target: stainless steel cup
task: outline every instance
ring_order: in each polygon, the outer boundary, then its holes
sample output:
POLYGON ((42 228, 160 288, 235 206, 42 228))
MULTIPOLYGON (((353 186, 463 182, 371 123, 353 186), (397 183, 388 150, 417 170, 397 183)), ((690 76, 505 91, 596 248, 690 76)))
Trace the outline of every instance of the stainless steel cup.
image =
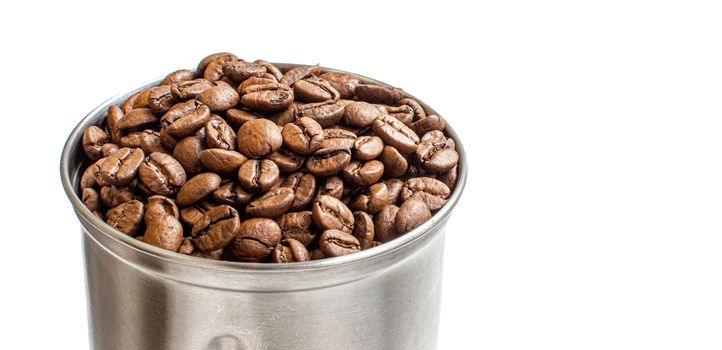
MULTIPOLYGON (((82 173, 82 133, 88 126, 102 123, 109 105, 118 104, 133 93, 158 83, 159 79, 107 101, 90 112, 70 134, 62 153, 60 170, 63 187, 80 221, 85 261, 91 348, 106 350, 150 349, 155 350, 212 349, 235 350, 260 349, 368 349, 419 350, 436 348, 439 319, 445 225, 464 188, 467 166, 463 146, 450 126, 446 129, 455 140, 460 157, 458 183, 447 204, 422 226, 389 243, 347 256, 292 264, 267 264, 214 261, 182 255, 151 246, 114 230, 90 212, 79 198, 78 181, 82 173)), ((364 82, 383 83, 357 75, 364 82)), ((437 112, 422 103, 429 113, 437 112)), ((283 70, 291 65, 277 64, 283 70)))

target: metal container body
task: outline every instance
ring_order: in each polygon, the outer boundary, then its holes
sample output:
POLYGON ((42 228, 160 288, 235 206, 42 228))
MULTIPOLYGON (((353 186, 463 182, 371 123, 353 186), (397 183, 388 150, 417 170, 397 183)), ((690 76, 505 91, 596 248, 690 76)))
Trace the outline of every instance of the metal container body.
MULTIPOLYGON (((83 206, 78 195, 78 180, 83 169, 80 141, 83 132, 88 126, 101 123, 110 104, 118 104, 131 94, 161 81, 157 80, 110 100, 93 110, 76 128, 70 136, 61 157, 61 176, 64 187, 81 223, 85 260, 91 348, 106 350, 150 349, 155 350, 213 349, 234 350, 261 349, 412 349, 416 350, 435 349, 439 322, 444 233, 444 226, 463 189, 466 176, 466 159, 461 142, 456 143, 460 158, 458 183, 447 205, 434 215, 432 219, 415 230, 391 242, 349 256, 292 264, 261 264, 211 261, 170 252, 145 244, 110 228, 83 206)), ((374 80, 359 76, 363 81, 381 83, 374 80)), ((282 70, 290 65, 278 64, 282 70)), ((456 139, 452 129, 449 134, 456 139)))

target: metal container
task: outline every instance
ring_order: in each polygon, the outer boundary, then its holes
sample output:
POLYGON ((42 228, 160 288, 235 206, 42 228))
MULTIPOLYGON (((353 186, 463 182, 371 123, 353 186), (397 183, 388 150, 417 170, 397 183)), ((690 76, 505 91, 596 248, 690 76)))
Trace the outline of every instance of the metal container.
MULTIPOLYGON (((265 349, 368 349, 419 350, 436 348, 439 319, 445 225, 464 188, 467 166, 463 146, 450 126, 446 129, 455 140, 460 159, 458 183, 447 204, 422 226, 391 242, 357 253, 341 257, 291 264, 267 264, 212 261, 170 252, 144 243, 114 230, 86 208, 79 197, 79 181, 83 164, 81 140, 83 131, 89 126, 103 123, 109 105, 118 104, 133 93, 158 83, 159 79, 107 101, 90 112, 70 134, 62 153, 60 170, 63 187, 80 221, 85 261, 91 348, 106 350, 122 349, 181 350, 217 349, 230 350, 265 349)), ((364 82, 383 83, 357 75, 364 82)), ((292 65, 278 64, 280 69, 288 69, 292 65)), ((437 112, 422 103, 429 113, 437 112)))

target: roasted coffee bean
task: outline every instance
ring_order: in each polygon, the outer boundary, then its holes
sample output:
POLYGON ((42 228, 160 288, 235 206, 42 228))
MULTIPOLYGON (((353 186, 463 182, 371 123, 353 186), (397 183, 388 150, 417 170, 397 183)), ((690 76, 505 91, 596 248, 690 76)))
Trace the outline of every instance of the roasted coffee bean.
POLYGON ((158 124, 159 118, 148 108, 135 108, 129 112, 121 119, 117 122, 117 127, 124 132, 138 131, 153 127, 158 124))
POLYGON ((346 205, 336 198, 324 195, 320 195, 312 207, 312 214, 316 226, 324 230, 329 229, 335 229, 350 233, 353 231, 354 220, 353 215, 346 205))
POLYGON ((195 223, 199 221, 206 212, 216 206, 215 204, 207 200, 202 201, 198 202, 191 206, 180 209, 180 220, 185 224, 192 227, 195 223))
POLYGON ((447 139, 443 132, 444 131, 437 130, 434 130, 424 133, 420 140, 420 142, 442 143, 445 143, 447 139))
POLYGON ((311 103, 299 105, 297 104, 290 105, 281 115, 279 125, 284 125, 289 122, 292 122, 303 117, 307 117, 312 119, 319 123, 322 128, 330 127, 339 122, 344 112, 344 105, 332 100, 327 101, 311 103))
POLYGON ((237 178, 239 182, 246 190, 254 192, 263 191, 268 191, 279 180, 280 172, 278 166, 273 161, 266 159, 262 160, 252 159, 243 163, 239 169, 237 178))
POLYGON ((238 234, 224 250, 224 257, 230 260, 249 262, 263 262, 268 260, 275 246, 280 243, 281 235, 280 228, 276 222, 267 218, 253 218, 243 222, 240 227, 238 234))
POLYGON ((396 205, 401 197, 401 193, 404 185, 404 181, 396 178, 391 178, 393 179, 388 179, 382 182, 387 186, 388 198, 387 203, 396 205))
POLYGON ((201 219, 193 225, 191 234, 194 237, 193 242, 198 249, 204 252, 211 252, 222 248, 229 244, 238 234, 241 226, 241 224, 238 212, 233 207, 226 205, 221 205, 211 209, 205 213, 201 219))
POLYGON ((435 143, 428 141, 419 144, 415 154, 422 168, 426 171, 433 174, 445 172, 456 166, 459 160, 458 154, 451 143, 435 143))
POLYGON ((239 206, 248 204, 251 200, 253 196, 253 193, 245 191, 241 185, 233 182, 229 182, 225 184, 220 186, 217 190, 213 192, 212 196, 215 202, 221 204, 225 204, 235 206, 239 206))
POLYGON ((143 131, 133 132, 120 138, 120 147, 137 148, 142 149, 145 154, 149 154, 155 152, 167 153, 167 152, 162 143, 159 132, 148 129, 143 131))
POLYGON ((445 204, 450 196, 451 191, 447 185, 437 179, 426 177, 418 177, 416 178, 410 178, 405 182, 401 191, 401 199, 405 201, 412 196, 416 196, 426 204, 430 210, 438 210, 445 204))
POLYGON ((81 177, 80 182, 80 186, 81 190, 86 188, 90 188, 96 185, 98 181, 95 179, 100 179, 100 168, 102 164, 106 158, 102 158, 97 161, 86 168, 81 177))
POLYGON ((379 212, 388 202, 388 189, 384 183, 375 183, 369 187, 365 192, 358 195, 351 201, 350 205, 351 209, 363 211, 372 214, 379 212))
POLYGON ((326 229, 319 238, 319 246, 326 257, 336 257, 345 255, 360 251, 361 250, 361 246, 358 240, 352 235, 346 232, 334 229, 326 229))
POLYGON ((391 116, 397 119, 407 126, 409 126, 412 124, 414 115, 413 110, 410 106, 404 105, 399 106, 394 106, 396 107, 388 106, 385 107, 387 113, 391 116))
POLYGON ((227 110, 225 114, 227 122, 234 127, 238 128, 249 120, 257 119, 261 117, 248 111, 240 109, 230 108, 232 109, 227 110))
POLYGON ((384 167, 385 175, 389 177, 398 177, 403 175, 407 171, 408 167, 408 162, 406 158, 397 151, 394 147, 390 146, 384 146, 381 154, 379 160, 383 163, 384 167))
POLYGON ((144 242, 170 251, 178 251, 181 245, 183 237, 183 228, 179 220, 171 215, 163 215, 162 217, 156 218, 151 222, 146 222, 146 230, 144 234, 144 242))
POLYGON ((306 167, 310 173, 319 176, 329 176, 337 174, 349 164, 351 160, 351 151, 347 148, 322 148, 312 154, 307 160, 306 167))
POLYGON ((83 189, 81 199, 85 206, 91 211, 99 211, 101 208, 101 200, 99 194, 95 189, 89 187, 83 189))
POLYGON ((292 151, 300 155, 309 155, 322 147, 322 143, 324 139, 324 132, 320 125, 313 119, 306 117, 302 117, 296 121, 285 125, 282 130, 283 144, 292 151))
POLYGON ((179 100, 183 101, 196 98, 199 95, 206 90, 214 86, 210 81, 200 78, 202 79, 196 79, 175 83, 170 84, 171 89, 171 93, 179 100))
POLYGON ((134 199, 135 195, 131 189, 127 186, 119 187, 111 185, 112 186, 103 186, 100 191, 100 198, 102 202, 106 207, 111 208, 115 207, 119 205, 130 201, 134 199))
POLYGON ((311 202, 316 191, 316 181, 314 176, 310 174, 306 174, 298 172, 288 176, 281 185, 281 187, 288 187, 293 191, 294 195, 293 203, 290 210, 295 211, 301 210, 307 207, 311 202))
POLYGON ((277 263, 285 263, 309 261, 310 259, 310 254, 303 244, 296 240, 290 238, 275 246, 272 257, 272 262, 277 263))
POLYGON ((215 53, 207 56, 202 59, 199 63, 197 69, 197 73, 202 76, 205 70, 210 63, 214 61, 229 62, 238 60, 237 56, 231 53, 223 52, 218 52, 220 53, 215 53))
POLYGON ((328 100, 335 100, 339 99, 339 93, 333 88, 329 82, 312 75, 304 79, 297 81, 293 86, 295 99, 305 102, 320 102, 328 100))
POLYGON ((337 128, 328 128, 323 130, 324 132, 324 138, 322 142, 322 148, 340 148, 353 149, 358 136, 352 132, 348 130, 337 128))
POLYGON ((147 226, 151 226, 153 222, 163 217, 168 215, 178 219, 179 217, 179 210, 174 201, 168 197, 157 195, 149 197, 145 206, 144 220, 147 226))
POLYGON ((396 236, 394 224, 399 207, 390 204, 385 206, 376 214, 375 214, 373 219, 375 231, 375 240, 385 243, 395 238, 396 236))
POLYGON ((203 78, 211 82, 215 82, 224 79, 223 66, 232 61, 220 60, 214 60, 208 64, 203 72, 203 78))
POLYGON ((370 126, 375 119, 386 113, 373 105, 362 101, 350 101, 345 107, 343 116, 341 120, 343 123, 352 127, 364 128, 370 126))
POLYGON ((355 149, 354 158, 363 161, 371 160, 377 158, 382 152, 384 148, 383 141, 379 137, 375 136, 361 136, 357 138, 354 144, 354 151, 355 149))
POLYGON ((221 181, 220 176, 214 173, 201 173, 188 180, 180 189, 177 194, 176 199, 177 204, 182 207, 188 206, 202 199, 219 188, 221 181))
POLYGON ((192 80, 194 78, 194 74, 191 70, 183 69, 182 70, 178 70, 171 73, 166 76, 163 81, 161 81, 160 85, 170 85, 179 83, 192 80))
POLYGON ((394 230, 397 235, 401 235, 410 231, 431 219, 432 214, 431 214, 430 210, 422 200, 420 200, 418 196, 413 196, 407 199, 406 199, 397 212, 394 223, 394 230))
POLYGON ((280 82, 288 86, 292 86, 298 81, 304 78, 312 75, 316 75, 320 74, 320 68, 317 64, 313 66, 298 66, 291 69, 286 72, 283 76, 280 82))
POLYGON ((201 162, 200 156, 205 147, 204 137, 205 138, 204 132, 182 138, 173 149, 173 157, 181 164, 188 175, 193 175, 203 171, 203 166, 201 162))
POLYGON ((149 155, 140 166, 138 172, 139 179, 142 185, 151 193, 166 196, 170 196, 176 194, 180 188, 185 183, 187 176, 185 171, 182 166, 176 159, 169 155, 164 153, 154 152, 149 155))
POLYGON ((132 95, 122 104, 121 108, 123 113, 127 114, 134 109, 139 108, 148 108, 148 97, 152 89, 150 88, 137 92, 132 95))
POLYGON ((282 148, 266 156, 266 158, 273 161, 279 168, 280 172, 285 174, 290 173, 297 171, 301 169, 305 162, 305 158, 298 155, 288 150, 282 148))
POLYGON ((236 146, 236 135, 232 128, 222 119, 214 119, 208 121, 205 126, 206 142, 208 148, 217 148, 227 150, 235 150, 236 146))
POLYGON ((355 89, 355 96, 360 100, 372 103, 379 103, 392 106, 397 104, 403 97, 404 93, 401 89, 371 84, 358 84, 355 89))
POLYGON ((240 83, 253 76, 257 76, 258 75, 266 72, 266 67, 260 64, 256 63, 241 61, 231 61, 224 64, 222 68, 223 72, 223 75, 238 83, 240 83))
POLYGON ((340 200, 344 192, 344 186, 343 181, 338 177, 336 176, 326 177, 319 187, 317 196, 313 201, 316 201, 318 196, 327 195, 333 197, 340 200))
POLYGON ((281 229, 282 235, 284 239, 294 239, 307 246, 312 243, 317 236, 313 227, 313 219, 311 211, 304 211, 300 212, 290 212, 283 215, 276 220, 281 229))
POLYGON ((426 114, 424 109, 423 108, 420 103, 419 104, 416 100, 409 98, 404 98, 400 100, 399 100, 398 104, 399 106, 404 105, 410 106, 413 112, 413 121, 417 121, 426 118, 426 114))
POLYGON ((378 118, 373 121, 372 126, 374 133, 381 138, 386 145, 392 146, 397 149, 400 153, 405 154, 414 152, 416 149, 420 140, 418 136, 408 127, 393 117, 386 115, 378 118))
POLYGON ((320 248, 316 248, 310 251, 311 259, 312 260, 318 260, 326 258, 326 257, 320 248))
POLYGON ((430 131, 436 130, 443 131, 445 128, 445 121, 440 117, 436 115, 430 115, 425 118, 412 123, 409 127, 418 135, 422 135, 430 131))
POLYGON ((95 161, 101 158, 101 148, 105 143, 109 142, 109 138, 107 134, 100 128, 96 126, 90 126, 84 133, 82 139, 83 150, 88 158, 95 161))
POLYGON ((134 236, 140 226, 142 220, 144 215, 144 208, 142 203, 136 199, 117 206, 109 210, 106 215, 106 223, 112 227, 129 236, 134 236))
POLYGON ((237 134, 238 146, 238 150, 245 156, 249 158, 258 158, 269 154, 275 151, 281 147, 283 143, 283 137, 277 125, 266 119, 254 119, 243 124, 240 128, 237 134))
POLYGON ((225 111, 226 110, 237 105, 240 101, 240 97, 233 87, 223 81, 216 81, 214 86, 205 90, 195 97, 196 99, 208 107, 213 112, 225 111))
POLYGON ((196 100, 191 100, 186 102, 180 103, 172 107, 161 119, 161 127, 164 132, 175 138, 181 138, 192 135, 204 126, 209 121, 210 115, 209 107, 196 100))
POLYGON ((105 158, 106 157, 110 155, 119 149, 118 145, 111 143, 107 143, 102 145, 101 148, 101 157, 105 158))
POLYGON ((241 104, 246 107, 259 112, 270 112, 284 110, 292 103, 294 98, 293 91, 290 87, 283 83, 270 83, 246 86, 241 91, 241 104))
POLYGON ((292 206, 294 199, 294 193, 290 188, 284 187, 280 187, 269 191, 260 197, 250 202, 246 207, 245 214, 254 217, 259 217, 276 218, 288 211, 292 206))
POLYGON ((112 185, 123 186, 131 182, 134 178, 144 158, 144 154, 142 150, 137 148, 132 149, 124 147, 115 152, 104 160, 100 168, 99 177, 96 177, 96 181, 99 185, 104 186, 112 185))
POLYGON ((437 175, 437 179, 444 183, 445 184, 452 190, 454 189, 458 180, 458 165, 455 165, 455 166, 446 172, 437 175))
POLYGON ((182 241, 180 246, 177 252, 181 254, 187 255, 191 255, 196 252, 196 250, 195 246, 192 242, 191 238, 184 238, 182 241))
POLYGON ((110 139, 110 142, 117 144, 119 144, 122 136, 122 132, 118 126, 119 121, 124 117, 124 112, 116 105, 111 105, 108 109, 106 119, 106 125, 110 139))
POLYGON ((279 81, 283 78, 283 74, 277 67, 270 63, 264 60, 259 59, 253 62, 261 65, 265 67, 267 72, 272 75, 275 79, 279 81))
POLYGON ((365 212, 361 211, 357 211, 353 213, 355 222, 354 226, 353 235, 359 242, 362 249, 367 249, 371 247, 373 243, 375 234, 374 225, 371 216, 365 212))
POLYGON ((384 166, 380 161, 372 160, 365 162, 354 161, 349 163, 340 173, 342 179, 347 183, 353 184, 357 186, 368 186, 379 181, 384 172, 384 166))
POLYGON ((339 92, 340 98, 345 99, 352 99, 355 95, 355 87, 360 84, 359 79, 350 75, 342 73, 332 72, 326 72, 328 73, 321 74, 319 78, 327 80, 331 86, 339 92))
POLYGON ((150 93, 148 97, 148 104, 152 112, 160 115, 165 113, 173 107, 178 101, 177 97, 172 94, 170 85, 162 85, 157 87, 151 88, 150 93))
POLYGON ((200 154, 200 161, 204 168, 217 173, 227 175, 236 173, 243 163, 246 162, 247 158, 238 152, 234 151, 217 148, 203 150, 200 154))

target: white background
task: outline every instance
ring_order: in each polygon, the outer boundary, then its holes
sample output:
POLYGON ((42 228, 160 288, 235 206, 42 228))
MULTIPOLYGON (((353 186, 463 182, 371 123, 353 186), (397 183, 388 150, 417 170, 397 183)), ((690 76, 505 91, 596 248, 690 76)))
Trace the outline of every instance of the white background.
POLYGON ((72 128, 90 109, 114 94, 175 69, 195 66, 198 59, 214 51, 231 51, 243 58, 325 65, 364 74, 403 88, 435 107, 457 129, 468 153, 470 168, 467 188, 448 226, 439 349, 722 349, 722 128, 722 13, 713 1, 503 1, 472 4, 444 0, 430 4, 385 2, 197 2, 166 4, 151 2, 5 2, 0 10, 2 85, 0 181, 3 191, 0 318, 3 348, 86 349, 87 341, 83 271, 78 223, 58 181, 59 150, 72 128))

